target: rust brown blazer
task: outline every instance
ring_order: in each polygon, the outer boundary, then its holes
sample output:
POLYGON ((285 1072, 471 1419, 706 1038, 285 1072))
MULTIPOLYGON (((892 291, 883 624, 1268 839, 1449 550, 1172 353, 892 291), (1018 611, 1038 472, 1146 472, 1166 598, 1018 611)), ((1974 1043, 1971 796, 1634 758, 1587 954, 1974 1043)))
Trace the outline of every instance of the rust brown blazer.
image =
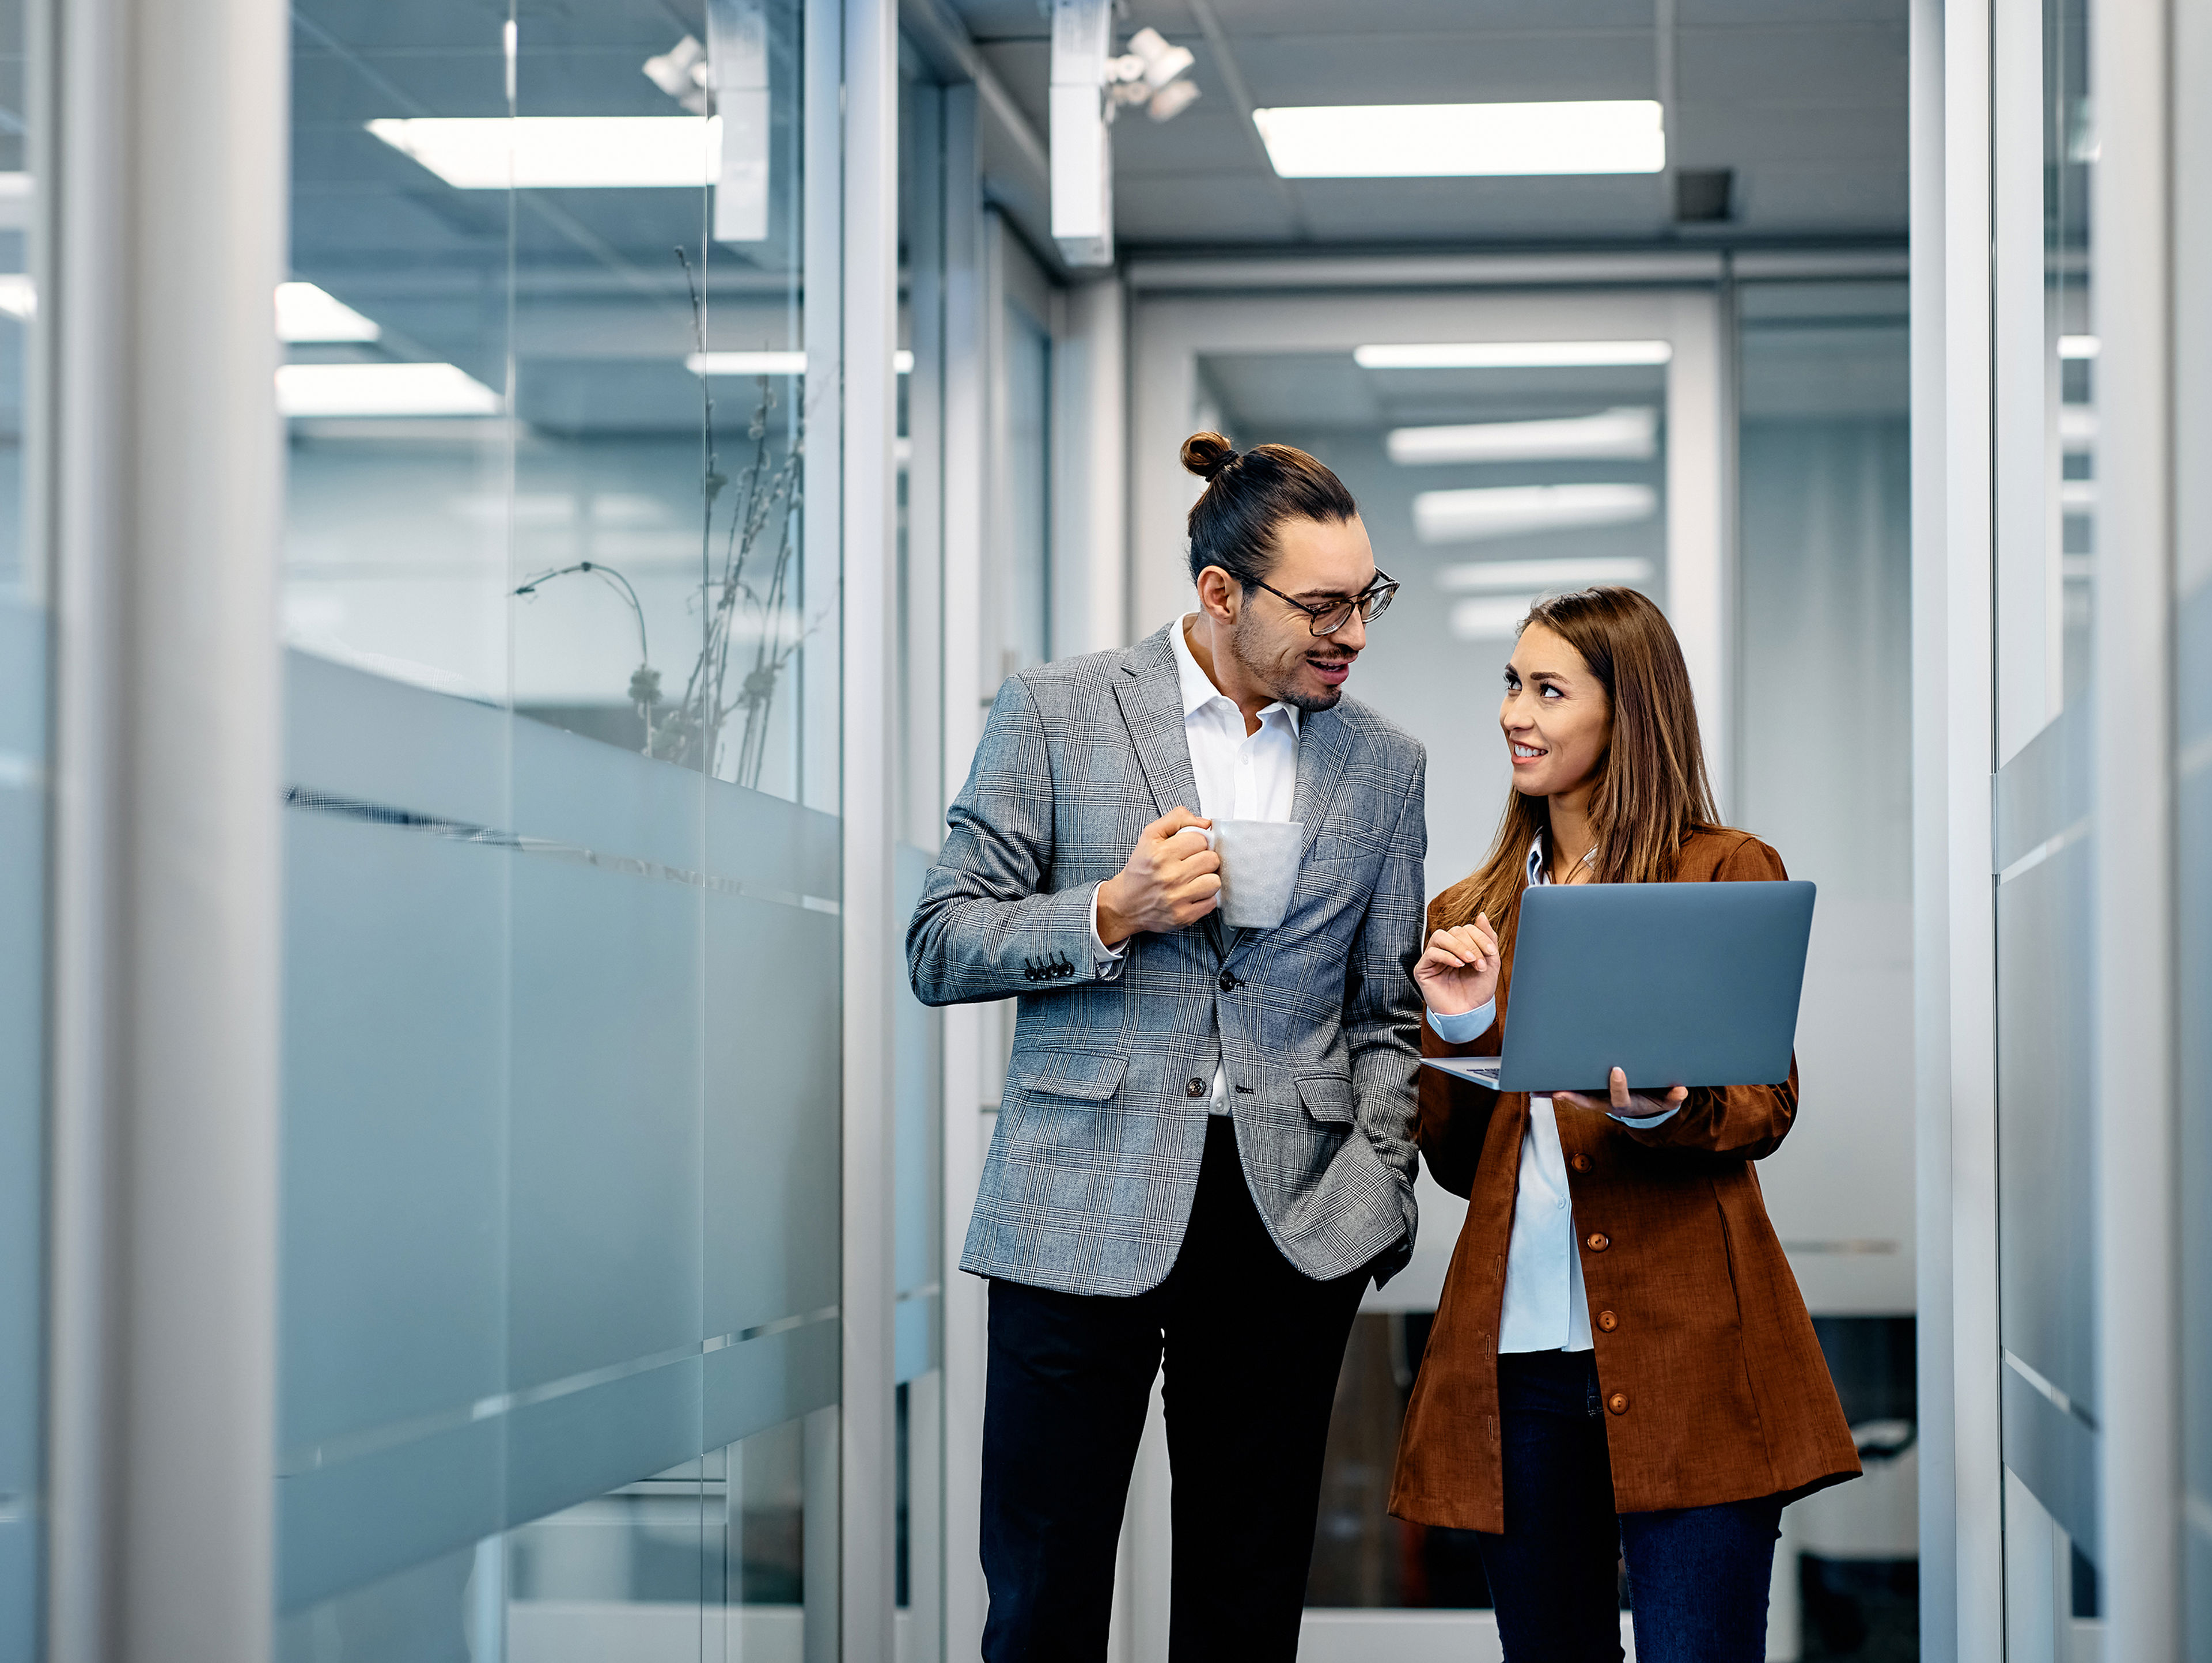
MULTIPOLYGON (((1752 1162, 1778 1148, 1796 1113, 1795 1064, 1787 1085, 1693 1090, 1673 1120, 1644 1132, 1564 1104, 1557 1108, 1603 1399, 1616 1511, 1641 1512, 1806 1492, 1858 1474, 1856 1450, 1800 1294, 1766 1214, 1752 1162)), ((1389 1511, 1414 1522, 1498 1533, 1504 1528, 1496 1350, 1528 1095, 1493 1093, 1425 1068, 1419 1084, 1419 1145, 1437 1181, 1470 1202, 1411 1399, 1399 1452, 1389 1511)), ((1674 881, 1782 879, 1786 874, 1776 852, 1745 833, 1695 834, 1680 856, 1674 881)), ((1496 996, 1500 1020, 1473 1043, 1449 1046, 1422 1023, 1425 1055, 1496 1055, 1513 973, 1510 944, 1496 996)))

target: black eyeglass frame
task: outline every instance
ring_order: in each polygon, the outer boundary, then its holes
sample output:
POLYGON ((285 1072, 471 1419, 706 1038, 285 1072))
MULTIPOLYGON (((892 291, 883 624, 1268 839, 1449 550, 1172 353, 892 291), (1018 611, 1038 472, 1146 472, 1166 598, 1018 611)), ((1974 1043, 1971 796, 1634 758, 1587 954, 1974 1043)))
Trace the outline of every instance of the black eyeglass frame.
POLYGON ((1385 613, 1401 585, 1377 568, 1376 581, 1347 601, 1335 601, 1324 605, 1300 602, 1255 578, 1254 585, 1309 616, 1310 634, 1322 639, 1334 634, 1350 621, 1354 610, 1358 610, 1364 622, 1370 622, 1385 613), (1324 628, 1323 619, 1340 607, 1344 615, 1324 628))

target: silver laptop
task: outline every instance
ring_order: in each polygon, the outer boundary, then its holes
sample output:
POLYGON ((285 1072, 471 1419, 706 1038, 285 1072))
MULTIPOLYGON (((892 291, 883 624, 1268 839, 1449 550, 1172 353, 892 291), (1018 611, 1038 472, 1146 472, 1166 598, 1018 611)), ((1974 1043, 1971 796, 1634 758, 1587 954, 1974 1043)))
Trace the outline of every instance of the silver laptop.
POLYGON ((1536 887, 1522 897, 1510 1001, 1500 1056, 1423 1059, 1425 1065, 1495 1090, 1606 1094, 1611 1068, 1624 1068, 1633 1090, 1662 1094, 1671 1088, 1782 1083, 1788 1078, 1816 887, 1810 882, 1716 882, 1536 887))

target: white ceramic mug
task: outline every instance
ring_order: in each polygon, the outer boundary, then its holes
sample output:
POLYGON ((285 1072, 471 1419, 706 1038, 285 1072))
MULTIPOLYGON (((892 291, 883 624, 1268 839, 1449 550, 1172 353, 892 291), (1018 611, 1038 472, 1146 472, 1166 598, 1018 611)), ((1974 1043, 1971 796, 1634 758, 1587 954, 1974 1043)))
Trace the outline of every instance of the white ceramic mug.
POLYGON ((1302 859, 1304 822, 1248 820, 1217 820, 1206 835, 1208 844, 1221 858, 1220 917, 1228 926, 1238 929, 1263 929, 1279 926, 1286 913, 1302 859))

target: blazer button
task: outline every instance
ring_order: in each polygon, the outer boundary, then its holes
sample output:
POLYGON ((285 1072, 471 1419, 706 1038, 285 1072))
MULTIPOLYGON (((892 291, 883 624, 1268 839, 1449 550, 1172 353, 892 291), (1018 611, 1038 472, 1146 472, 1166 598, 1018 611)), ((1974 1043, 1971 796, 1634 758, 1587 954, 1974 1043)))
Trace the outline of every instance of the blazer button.
POLYGON ((1601 1331, 1611 1332, 1617 1329, 1620 1323, 1616 1314, 1609 1310, 1600 1312, 1597 1320, 1597 1325, 1601 1331))
POLYGON ((1573 1170, 1578 1173, 1587 1173, 1591 1169, 1592 1162, 1589 1157, 1584 1154, 1577 1154, 1571 1158, 1571 1164, 1573 1170))
POLYGON ((1617 1416, 1625 1414, 1630 1407, 1630 1399, 1625 1393, 1615 1393, 1607 1399, 1607 1405, 1610 1412, 1617 1416))
POLYGON ((1186 1082, 1186 1097, 1195 1099, 1206 1096, 1206 1083, 1203 1079, 1194 1077, 1186 1082))
POLYGON ((1226 992, 1233 991, 1240 985, 1237 979, 1232 974, 1224 970, 1218 980, 1218 985, 1221 991, 1226 992))
POLYGON ((1607 1250, 1610 1245, 1609 1238, 1602 1233, 1594 1232, 1584 1238, 1584 1245, 1593 1253, 1601 1253, 1607 1250))

